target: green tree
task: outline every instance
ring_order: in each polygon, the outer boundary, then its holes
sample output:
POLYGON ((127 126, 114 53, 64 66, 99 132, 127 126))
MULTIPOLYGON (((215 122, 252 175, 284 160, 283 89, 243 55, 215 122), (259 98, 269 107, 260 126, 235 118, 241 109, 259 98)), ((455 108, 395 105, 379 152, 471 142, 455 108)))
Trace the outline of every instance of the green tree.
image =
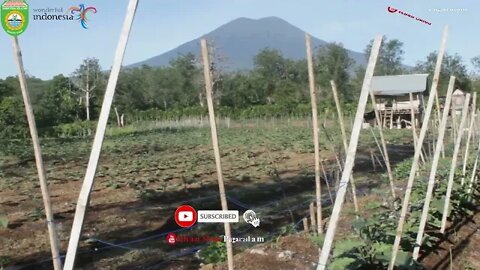
MULTIPOLYGON (((404 54, 403 47, 403 43, 397 39, 388 40, 385 36, 380 47, 380 50, 375 69, 375 75, 396 75, 404 73, 405 71, 402 65, 403 56, 404 54)), ((372 39, 365 49, 365 54, 367 58, 367 62, 370 56, 371 50, 373 43, 372 39)))
POLYGON ((344 97, 350 100, 352 89, 350 82, 350 76, 348 72, 354 63, 354 60, 349 57, 347 52, 344 48, 342 44, 330 43, 320 48, 317 55, 316 60, 315 70, 317 74, 316 79, 319 85, 322 87, 321 92, 322 97, 327 100, 333 100, 333 96, 330 83, 330 80, 334 80, 337 86, 339 93, 344 97))
POLYGON ((24 107, 22 100, 20 96, 11 96, 0 99, 0 138, 7 139, 12 139, 25 138, 28 134, 27 123, 25 114, 24 107))
POLYGON ((39 100, 38 109, 38 121, 40 127, 49 127, 72 122, 80 118, 81 111, 81 107, 74 93, 75 89, 70 79, 60 74, 56 76, 49 82, 49 86, 39 100))
MULTIPOLYGON (((471 82, 468 75, 468 71, 466 66, 461 56, 457 54, 452 55, 445 53, 442 64, 440 73, 439 84, 438 89, 439 93, 444 94, 446 93, 450 76, 456 76, 455 87, 460 89, 470 91, 471 89, 471 82)), ((417 63, 415 67, 415 71, 430 74, 430 79, 432 79, 434 74, 437 57, 437 51, 431 53, 427 56, 425 61, 417 63)))

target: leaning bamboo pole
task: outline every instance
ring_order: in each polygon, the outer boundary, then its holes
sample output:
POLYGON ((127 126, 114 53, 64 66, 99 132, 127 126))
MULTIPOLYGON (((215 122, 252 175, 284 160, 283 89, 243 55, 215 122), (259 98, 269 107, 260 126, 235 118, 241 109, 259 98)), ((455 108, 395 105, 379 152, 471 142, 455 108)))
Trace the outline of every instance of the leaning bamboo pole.
MULTIPOLYGON (((416 148, 416 144, 418 140, 417 132, 416 131, 416 120, 415 111, 413 103, 413 97, 412 93, 409 93, 409 97, 411 110, 411 125, 413 136, 414 141, 414 145, 416 148)), ((425 163, 425 158, 424 158, 422 150, 420 148, 420 157, 422 161, 422 163, 425 163)))
POLYGON ((473 95, 473 99, 471 111, 472 111, 470 120, 465 147, 465 151, 463 157, 462 173, 461 184, 463 186, 465 181, 465 177, 468 160, 469 154, 470 156, 469 149, 470 143, 472 135, 472 131, 474 128, 474 124, 476 116, 476 112, 475 114, 476 108, 476 92, 474 92, 473 95))
POLYGON ((311 45, 311 39, 309 34, 306 34, 306 49, 308 69, 309 83, 311 100, 312 112, 312 122, 313 130, 314 150, 315 172, 316 199, 317 222, 312 221, 312 226, 317 225, 317 233, 322 235, 322 211, 321 194, 320 171, 320 160, 319 137, 318 118, 316 96, 316 86, 313 67, 313 61, 311 45))
POLYGON ((106 128, 111 107, 119 74, 123 60, 131 29, 138 4, 138 0, 130 0, 128 5, 125 19, 115 55, 113 64, 106 89, 96 131, 84 181, 78 199, 68 247, 66 257, 64 269, 69 270, 73 269, 75 261, 78 246, 84 221, 86 211, 89 201, 91 190, 93 186, 95 174, 97 168, 106 128))
MULTIPOLYGON (((394 181, 393 174, 391 168, 388 152, 388 150, 383 133, 376 104, 375 96, 373 91, 370 91, 369 96, 370 94, 370 98, 374 110, 375 116, 377 123, 377 127, 379 131, 380 139, 380 140, 382 144, 384 161, 387 168, 387 172, 389 179, 392 194, 393 198, 396 198, 394 181)), ((393 107, 392 110, 393 112, 393 107)))
MULTIPOLYGON (((201 39, 201 51, 203 60, 204 72, 205 83, 207 102, 211 131, 212 141, 214 152, 218 181, 219 190, 222 209, 224 211, 228 210, 228 206, 226 196, 223 177, 220 154, 218 140, 213 103, 212 98, 212 89, 211 68, 208 51, 207 45, 207 41, 205 39, 201 39)), ((233 249, 231 241, 227 241, 226 246, 227 251, 227 255, 228 269, 233 270, 233 249)), ((224 225, 225 235, 227 239, 231 239, 231 231, 230 224, 226 222, 224 225)))
POLYGON ((28 124, 33 146, 35 159, 40 185, 44 205, 50 244, 54 269, 58 270, 62 269, 62 263, 59 252, 59 245, 58 236, 55 229, 55 225, 46 176, 42 155, 33 109, 30 100, 24 66, 21 51, 17 37, 14 37, 12 42, 19 80, 25 108, 28 124))
MULTIPOLYGON (((437 90, 440 71, 443 58, 443 54, 442 52, 438 54, 434 75, 434 78, 431 87, 423 121, 422 122, 422 127, 418 139, 409 176, 406 188, 399 220, 396 232, 396 235, 392 250, 391 260, 388 267, 388 270, 393 270, 398 252, 403 232, 403 228, 409 205, 414 179, 419 166, 420 151, 427 132, 433 105, 437 90)), ((444 50, 447 39, 448 31, 448 26, 445 26, 443 33, 441 44, 441 48, 444 50)))
MULTIPOLYGON (((332 89, 335 102, 341 131, 344 148, 345 154, 347 154, 348 148, 347 136, 346 133, 343 118, 343 114, 341 108, 340 102, 339 101, 337 88, 335 83, 332 79, 330 82, 332 89)), ((356 186, 354 181, 353 174, 351 174, 350 177, 350 181, 353 200, 355 212, 358 213, 359 209, 356 192, 356 186)))
POLYGON ((362 87, 356 114, 353 126, 345 164, 335 202, 330 219, 318 264, 317 270, 322 270, 326 268, 327 263, 331 250, 340 214, 344 201, 347 187, 354 164, 359 137, 363 121, 363 117, 365 112, 365 108, 368 100, 368 95, 371 87, 371 83, 379 51, 383 36, 379 34, 374 40, 362 87))
POLYGON ((331 191, 329 182, 328 177, 325 170, 322 160, 320 160, 320 164, 323 176, 327 187, 327 191, 328 191, 331 204, 333 204, 333 197, 331 191))
POLYGON ((461 143, 463 137, 462 135, 464 128, 467 116, 470 99, 470 94, 467 94, 466 97, 465 102, 463 106, 462 112, 462 116, 456 136, 453 155, 449 175, 446 194, 445 197, 444 209, 443 210, 440 233, 444 234, 446 227, 446 223, 448 215, 450 199, 452 190, 455 173, 457 162, 458 154, 460 149, 461 143))
POLYGON ((431 167, 427 189, 420 222, 416 240, 416 245, 413 252, 413 259, 417 260, 419 255, 421 244, 422 246, 424 230, 428 219, 428 215, 430 204, 433 194, 433 189, 435 184, 435 180, 438 164, 441 154, 441 148, 443 144, 448 116, 449 115, 452 96, 455 81, 455 77, 451 75, 448 87, 446 100, 441 121, 439 126, 437 142, 433 159, 431 167))
POLYGON ((479 142, 477 150, 475 157, 474 165, 472 171, 470 178, 470 181, 469 186, 467 190, 467 194, 471 194, 473 190, 473 188, 477 178, 477 175, 476 175, 478 163, 480 156, 480 139, 479 142))

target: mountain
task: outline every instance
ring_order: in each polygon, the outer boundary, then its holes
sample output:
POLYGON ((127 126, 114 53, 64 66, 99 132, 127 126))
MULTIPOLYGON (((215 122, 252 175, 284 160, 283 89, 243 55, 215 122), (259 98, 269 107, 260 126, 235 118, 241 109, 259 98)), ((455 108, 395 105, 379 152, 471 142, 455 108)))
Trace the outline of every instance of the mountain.
MULTIPOLYGON (((305 31, 277 17, 267 17, 259 19, 239 18, 219 27, 211 32, 206 34, 201 37, 185 43, 174 49, 148 59, 128 66, 129 67, 138 67, 142 65, 147 65, 156 67, 168 65, 170 60, 176 57, 180 54, 193 53, 198 56, 200 52, 200 38, 206 38, 213 41, 215 46, 220 54, 226 57, 226 61, 225 68, 232 70, 247 70, 253 68, 253 58, 260 50, 267 47, 277 49, 281 51, 285 57, 293 59, 305 59, 305 31)), ((365 54, 348 50, 349 56, 355 60, 357 64, 366 65, 365 54)), ((312 36, 312 47, 315 48, 328 43, 312 36)))

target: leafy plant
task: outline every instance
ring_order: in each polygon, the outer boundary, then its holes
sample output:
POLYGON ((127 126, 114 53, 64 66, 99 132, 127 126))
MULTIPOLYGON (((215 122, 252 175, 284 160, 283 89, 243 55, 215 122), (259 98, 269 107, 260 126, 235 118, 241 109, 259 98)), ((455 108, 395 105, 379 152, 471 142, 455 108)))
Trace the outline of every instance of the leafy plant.
POLYGON ((226 246, 224 242, 214 242, 210 244, 204 249, 203 249, 199 252, 199 256, 204 262, 209 264, 212 263, 216 263, 225 261, 227 256, 226 251, 226 246))

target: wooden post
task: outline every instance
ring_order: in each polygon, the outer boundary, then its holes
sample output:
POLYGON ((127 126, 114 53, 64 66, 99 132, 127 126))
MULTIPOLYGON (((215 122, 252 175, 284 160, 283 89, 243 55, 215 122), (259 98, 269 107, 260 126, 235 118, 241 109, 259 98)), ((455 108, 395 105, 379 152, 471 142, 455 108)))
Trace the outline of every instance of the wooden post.
POLYGON ((370 127, 370 131, 371 131, 373 137, 376 144, 383 159, 384 160, 386 160, 385 156, 383 152, 383 150, 379 143, 377 138, 373 130, 373 127, 370 127))
POLYGON ((59 252, 59 242, 55 227, 48 186, 42 155, 33 109, 30 100, 21 51, 17 37, 13 37, 12 43, 13 45, 13 50, 16 63, 20 86, 25 108, 28 124, 33 146, 36 166, 39 179, 41 192, 44 205, 50 244, 54 269, 58 270, 62 269, 62 263, 59 252))
POLYGON ((316 223, 312 222, 312 226, 317 224, 317 230, 318 234, 322 234, 322 216, 321 193, 320 175, 319 136, 318 119, 316 99, 316 90, 313 66, 313 60, 311 46, 310 36, 306 33, 306 49, 308 69, 309 83, 311 99, 312 113, 313 130, 314 150, 315 172, 316 199, 317 213, 317 217, 318 219, 316 223))
POLYGON ((303 222, 304 232, 308 234, 309 233, 308 220, 306 217, 304 219, 303 217, 303 222))
MULTIPOLYGON (((473 95, 472 111, 470 121, 466 142, 464 155, 463 157, 462 176, 461 181, 461 185, 463 186, 465 181, 466 169, 468 161, 468 158, 470 154, 469 151, 470 142, 472 134, 472 130, 474 129, 474 124, 476 116, 475 112, 476 110, 476 92, 474 92, 473 95)), ((461 134, 463 134, 463 130, 462 132, 461 134)))
POLYGON ((376 171, 376 165, 373 153, 373 151, 370 147, 369 150, 372 166, 374 171, 376 171))
POLYGON ((316 233, 318 229, 317 227, 317 223, 315 217, 315 207, 314 202, 311 202, 309 206, 310 218, 311 228, 314 233, 316 233))
MULTIPOLYGON (((389 178, 390 186, 393 198, 396 198, 394 180, 389 158, 388 151, 383 132, 381 125, 379 121, 379 115, 377 109, 375 97, 373 91, 369 92, 370 99, 372 103, 374 109, 375 117, 377 120, 377 125, 379 132, 383 150, 383 156, 387 169, 387 173, 389 178)), ((372 133, 374 134, 373 131, 372 129, 372 133)))
POLYGON ((416 245, 413 252, 413 259, 416 260, 418 259, 421 244, 422 246, 424 230, 427 222, 430 203, 432 198, 435 181, 436 173, 443 143, 450 108, 453 90, 454 89, 455 77, 451 76, 450 78, 445 105, 443 111, 443 113, 438 132, 438 137, 430 172, 428 185, 421 218, 416 240, 416 245))
POLYGON ((331 250, 340 214, 344 201, 347 187, 354 164, 359 137, 363 121, 363 118, 371 86, 371 82, 373 75, 379 51, 383 36, 379 35, 375 39, 372 46, 371 53, 367 67, 361 93, 353 126, 344 169, 334 205, 322 249, 317 270, 325 270, 331 250))
POLYGON ((322 161, 320 159, 320 164, 321 168, 325 181, 329 195, 329 197, 332 205, 333 203, 333 198, 330 187, 328 178, 322 161))
POLYGON ((480 141, 479 139, 479 143, 477 151, 475 157, 474 165, 472 170, 470 182, 469 186, 467 190, 467 194, 471 194, 474 186, 474 184, 476 181, 476 174, 478 163, 478 162, 480 155, 480 141))
MULTIPOLYGON (((446 223, 448 215, 450 199, 453 186, 453 184, 458 155, 462 139, 463 138, 462 133, 459 132, 456 137, 453 156, 450 170, 449 175, 447 188, 443 212, 440 232, 443 234, 446 228, 446 223)), ((470 98, 470 94, 467 94, 464 105, 462 111, 462 116, 459 127, 459 131, 463 131, 464 129, 467 113, 468 115, 468 110, 470 98)))
MULTIPOLYGON (((212 141, 214 152, 218 181, 219 190, 222 209, 224 211, 228 210, 228 206, 226 196, 224 184, 218 140, 215 118, 212 96, 212 86, 211 73, 210 68, 211 68, 206 40, 201 38, 201 50, 203 61, 205 83, 207 103, 208 107, 210 124, 211 130, 212 141)), ((227 241, 226 246, 227 251, 227 255, 228 269, 233 270, 233 252, 232 243, 229 241, 227 241)), ((225 234, 229 240, 231 237, 231 231, 229 223, 224 223, 225 234)))
MULTIPOLYGON (((347 155, 348 147, 347 137, 344 124, 343 118, 343 114, 341 108, 340 102, 339 101, 337 88, 335 83, 332 79, 330 82, 336 106, 338 117, 339 122, 341 131, 345 154, 347 155)), ((356 188, 353 176, 351 173, 350 178, 350 182, 352 191, 352 195, 353 199, 355 212, 358 213, 359 209, 356 193, 356 188)))
MULTIPOLYGON (((412 93, 409 93, 409 96, 411 108, 411 124, 413 136, 414 141, 414 145, 416 148, 417 140, 418 140, 416 130, 416 116, 413 104, 413 98, 412 93)), ((425 159, 423 155, 423 153, 420 149, 420 157, 423 163, 425 163, 425 159)))
MULTIPOLYGON (((393 270, 398 252, 403 232, 404 223, 409 205, 412 188, 414 179, 419 166, 420 149, 421 149, 427 131, 433 105, 437 90, 438 82, 443 56, 443 52, 440 52, 437 59, 434 77, 429 95, 422 126, 415 149, 412 165, 410 172, 409 177, 405 191, 405 193, 399 220, 397 228, 396 235, 392 250, 391 260, 389 264, 388 270, 393 270)), ((441 47, 444 49, 447 38, 448 30, 448 26, 445 26, 441 43, 441 47)))
POLYGON ((102 106, 94 139, 86 173, 77 203, 73 224, 67 251, 64 270, 71 270, 74 266, 78 245, 90 196, 90 193, 93 186, 95 174, 97 168, 106 128, 118 78, 125 52, 138 3, 138 0, 130 0, 127 8, 127 12, 118 45, 115 54, 114 60, 106 89, 102 106))

